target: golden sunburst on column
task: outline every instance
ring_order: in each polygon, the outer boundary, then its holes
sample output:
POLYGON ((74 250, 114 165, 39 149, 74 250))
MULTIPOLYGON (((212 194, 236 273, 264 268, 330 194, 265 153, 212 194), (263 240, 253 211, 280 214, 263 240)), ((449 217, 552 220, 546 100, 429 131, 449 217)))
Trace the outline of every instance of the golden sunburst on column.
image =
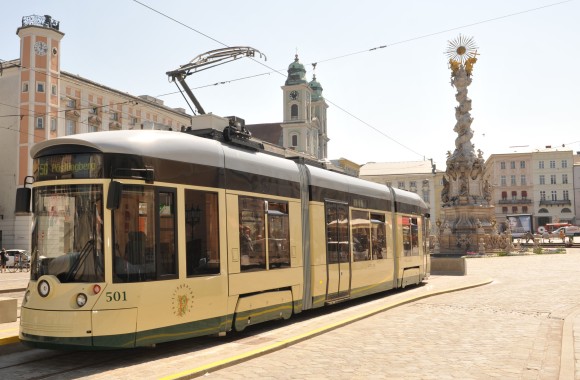
POLYGON ((464 36, 460 34, 457 38, 448 42, 448 46, 445 52, 450 61, 454 61, 463 64, 470 58, 475 58, 477 54, 477 50, 478 48, 473 38, 474 37, 470 37, 464 36))

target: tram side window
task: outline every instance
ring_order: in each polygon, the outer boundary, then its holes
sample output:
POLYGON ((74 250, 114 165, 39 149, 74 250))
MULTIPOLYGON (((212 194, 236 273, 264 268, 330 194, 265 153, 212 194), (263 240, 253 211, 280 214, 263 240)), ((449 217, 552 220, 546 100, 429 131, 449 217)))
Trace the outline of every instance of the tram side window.
POLYGON ((185 217, 186 239, 186 260, 187 276, 214 274, 220 273, 219 240, 218 225, 218 197, 216 193, 190 190, 185 190, 185 217))
POLYGON ((325 206, 326 210, 326 225, 327 247, 327 263, 330 264, 344 263, 350 261, 350 247, 348 233, 349 220, 348 215, 348 205, 340 203, 327 202, 325 206))
POLYGON ((353 258, 354 261, 363 261, 371 259, 371 225, 368 211, 353 210, 351 222, 352 228, 352 236, 353 258))
POLYGON ((159 246, 157 263, 159 263, 158 270, 159 276, 175 276, 178 274, 177 265, 176 242, 176 229, 175 192, 165 191, 158 192, 159 228, 159 246))
POLYGON ((288 203, 284 202, 276 202, 270 201, 268 204, 268 261, 270 269, 290 267, 289 237, 289 226, 288 203))
POLYGON ((288 202, 272 201, 258 198, 246 197, 239 197, 239 219, 240 237, 241 271, 259 270, 285 268, 290 266, 289 241, 290 236, 289 231, 288 202))
POLYGON ((114 282, 137 282, 177 277, 176 232, 175 191, 147 186, 131 185, 124 185, 119 208, 113 211, 114 252, 113 269, 114 282))
POLYGON ((403 241, 403 250, 404 256, 414 256, 419 255, 418 232, 417 218, 406 217, 402 217, 403 241))
POLYGON ((371 230, 372 252, 372 259, 387 259, 387 244, 385 218, 385 214, 371 214, 371 230))
POLYGON ((240 239, 241 271, 258 270, 266 270, 266 251, 264 242, 265 230, 265 220, 266 210, 265 208, 266 202, 262 199, 247 197, 239 197, 239 217, 240 239))

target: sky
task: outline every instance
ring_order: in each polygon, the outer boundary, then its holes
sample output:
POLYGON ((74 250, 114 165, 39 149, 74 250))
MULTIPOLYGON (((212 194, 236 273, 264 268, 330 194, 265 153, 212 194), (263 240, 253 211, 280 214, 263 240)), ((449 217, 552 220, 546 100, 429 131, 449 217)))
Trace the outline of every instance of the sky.
POLYGON ((205 110, 220 116, 237 115, 249 124, 282 122, 283 102, 282 90, 289 66, 296 53, 307 71, 307 80, 315 73, 328 105, 328 159, 346 158, 356 163, 417 161, 433 159, 438 169, 445 170, 446 152, 455 150, 455 89, 450 83, 450 71, 446 54, 448 43, 460 36, 473 37, 479 55, 467 93, 471 100, 475 149, 482 149, 485 160, 492 154, 560 146, 580 152, 580 21, 580 0, 497 0, 479 1, 439 0, 284 1, 248 0, 244 1, 128 0, 75 1, 71 0, 22 0, 3 3, 0 19, 0 60, 19 59, 19 39, 16 32, 24 15, 50 15, 60 22, 60 31, 65 34, 61 44, 61 70, 68 72, 133 95, 150 95, 162 99, 166 106, 190 109, 165 74, 205 52, 230 46, 249 46, 264 54, 265 58, 241 59, 189 76, 187 82, 205 110))

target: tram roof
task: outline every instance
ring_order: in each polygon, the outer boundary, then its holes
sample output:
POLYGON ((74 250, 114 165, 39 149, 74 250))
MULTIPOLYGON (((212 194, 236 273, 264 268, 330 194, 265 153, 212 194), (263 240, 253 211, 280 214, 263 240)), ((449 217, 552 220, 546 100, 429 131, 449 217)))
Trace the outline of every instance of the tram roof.
POLYGON ((285 159, 257 151, 251 151, 235 147, 218 141, 180 132, 155 130, 122 130, 118 131, 108 131, 78 134, 53 139, 38 143, 30 150, 33 158, 46 149, 61 145, 80 145, 104 153, 133 155, 160 158, 174 161, 201 164, 216 167, 221 167, 295 181, 299 182, 299 170, 293 162, 285 159))
POLYGON ((392 200, 392 195, 386 186, 373 182, 345 175, 308 165, 311 176, 311 185, 326 188, 378 198, 389 200, 392 200))

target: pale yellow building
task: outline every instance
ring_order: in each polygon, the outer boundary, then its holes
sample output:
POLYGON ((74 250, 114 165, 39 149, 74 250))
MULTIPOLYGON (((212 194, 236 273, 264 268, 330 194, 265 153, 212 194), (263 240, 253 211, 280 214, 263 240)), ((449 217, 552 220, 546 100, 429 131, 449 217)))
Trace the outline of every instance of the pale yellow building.
POLYGON ((510 214, 532 214, 533 225, 535 229, 548 223, 568 221, 576 224, 574 205, 574 158, 573 151, 564 147, 557 148, 547 147, 542 149, 491 155, 486 162, 486 175, 493 187, 493 197, 492 202, 495 206, 496 219, 500 222, 505 220, 506 216, 510 214))

